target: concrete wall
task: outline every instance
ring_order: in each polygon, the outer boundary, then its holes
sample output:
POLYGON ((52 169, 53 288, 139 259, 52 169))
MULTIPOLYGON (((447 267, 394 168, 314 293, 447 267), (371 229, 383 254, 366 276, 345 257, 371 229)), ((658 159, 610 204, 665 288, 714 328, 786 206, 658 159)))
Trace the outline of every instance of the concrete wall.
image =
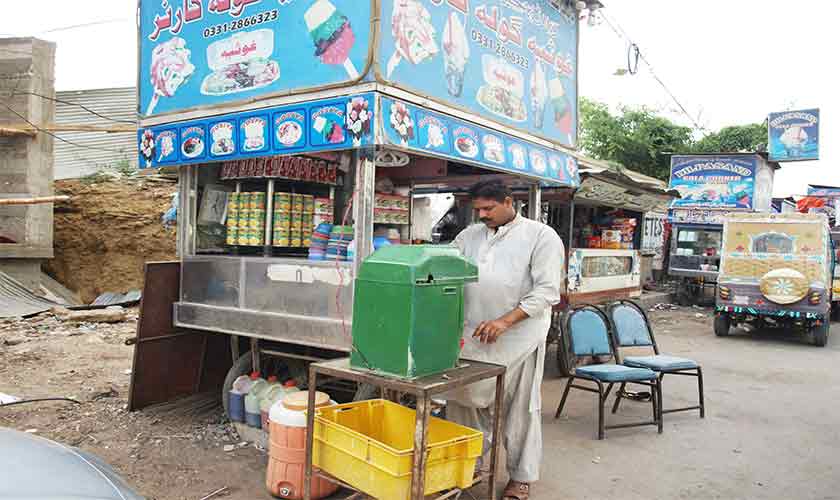
MULTIPOLYGON (((26 123, 17 113, 36 125, 48 124, 54 121, 55 103, 32 94, 54 97, 54 72, 55 44, 31 38, 0 39, 0 104, 0 125, 21 125, 26 123)), ((0 198, 10 198, 53 195, 53 138, 47 134, 39 133, 32 137, 22 135, 0 136, 0 198)), ((0 206, 0 243, 0 259, 17 258, 51 258, 53 254, 53 204, 6 207, 0 206)))

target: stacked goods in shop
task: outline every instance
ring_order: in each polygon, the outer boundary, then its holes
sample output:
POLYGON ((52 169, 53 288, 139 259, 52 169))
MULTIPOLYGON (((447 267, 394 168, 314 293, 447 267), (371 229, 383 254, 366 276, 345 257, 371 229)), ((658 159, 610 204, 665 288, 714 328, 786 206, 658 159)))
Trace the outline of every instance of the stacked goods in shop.
POLYGON ((237 220, 238 235, 237 239, 238 245, 243 246, 249 245, 249 225, 248 216, 250 212, 249 208, 250 198, 250 193, 243 192, 238 195, 239 208, 238 221, 237 220))
POLYGON ((290 193, 280 192, 274 194, 273 207, 273 237, 272 244, 276 247, 289 247, 291 235, 291 210, 292 196, 290 193))
POLYGON ((313 227, 316 227, 320 224, 325 223, 330 225, 334 223, 334 216, 333 218, 334 208, 333 201, 329 198, 313 198, 314 208, 313 227))
POLYGON ((331 231, 326 254, 326 260, 335 260, 344 261, 348 260, 348 247, 354 236, 354 231, 352 226, 334 226, 331 231))
POLYGON ((408 197, 404 196, 383 194, 380 193, 375 195, 374 222, 381 224, 396 224, 400 225, 409 223, 409 211, 410 205, 408 197))
POLYGON ((297 194, 292 194, 292 209, 291 220, 290 243, 290 247, 302 247, 303 223, 303 214, 304 200, 303 195, 297 194))
POLYGON ((261 246, 264 240, 264 236, 266 215, 266 195, 262 192, 254 192, 249 193, 248 214, 248 241, 249 246, 261 246))
POLYGON ((333 226, 328 223, 320 223, 314 230, 311 238, 311 242, 309 252, 309 260, 325 260, 333 226))
POLYGON ((239 199, 241 193, 230 193, 228 197, 226 216, 226 244, 233 246, 239 243, 238 239, 240 210, 239 199))
POLYGON ((301 242, 303 247, 310 247, 314 224, 314 211, 315 207, 314 196, 310 195, 303 195, 303 207, 302 230, 302 240, 301 242))
POLYGON ((633 249, 633 245, 637 221, 635 218, 616 218, 611 222, 612 230, 616 231, 620 234, 618 248, 625 249, 633 249))

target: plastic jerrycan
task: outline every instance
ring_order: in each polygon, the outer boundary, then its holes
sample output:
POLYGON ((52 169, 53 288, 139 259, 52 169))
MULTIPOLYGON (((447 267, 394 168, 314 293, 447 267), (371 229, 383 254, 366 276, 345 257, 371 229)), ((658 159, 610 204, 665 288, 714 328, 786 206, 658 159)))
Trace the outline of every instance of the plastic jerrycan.
POLYGON ((275 403, 282 400, 289 392, 289 387, 295 386, 295 382, 291 380, 282 384, 278 383, 271 386, 264 394, 260 402, 261 428, 268 433, 269 428, 268 421, 270 408, 275 403))
MULTIPOLYGON (((268 381, 260 377, 257 373, 256 378, 249 392, 245 397, 245 419, 247 424, 252 427, 261 428, 261 420, 259 408, 260 399, 263 395, 270 387, 268 381)), ((253 379, 255 374, 251 374, 253 379)))
POLYGON ((249 375, 242 375, 235 379, 232 385, 231 389, 228 393, 228 401, 229 419, 234 422, 245 422, 245 408, 244 403, 246 395, 250 392, 255 380, 252 378, 255 374, 249 375))
MULTIPOLYGON (((271 494, 277 497, 296 500, 303 498, 304 472, 306 437, 306 411, 308 403, 308 391, 297 391, 286 396, 283 400, 276 403, 271 407, 269 419, 270 434, 269 441, 269 459, 266 477, 266 487, 271 494)), ((313 474, 312 483, 312 499, 318 499, 328 497, 337 491, 338 485, 313 474)), ((316 392, 315 407, 319 408, 333 404, 326 393, 316 392)))

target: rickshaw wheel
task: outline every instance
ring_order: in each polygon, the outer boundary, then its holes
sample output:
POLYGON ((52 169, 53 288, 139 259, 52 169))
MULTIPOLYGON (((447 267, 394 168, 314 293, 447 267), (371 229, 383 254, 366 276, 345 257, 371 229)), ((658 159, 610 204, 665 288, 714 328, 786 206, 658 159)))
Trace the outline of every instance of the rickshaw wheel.
POLYGON ((730 334, 731 320, 728 314, 724 313, 720 313, 716 315, 714 322, 714 331, 716 336, 721 337, 727 336, 730 334))
POLYGON ((813 336, 813 342, 815 346, 820 347, 824 347, 827 343, 830 331, 830 321, 822 321, 820 325, 815 327, 812 327, 811 331, 813 336))

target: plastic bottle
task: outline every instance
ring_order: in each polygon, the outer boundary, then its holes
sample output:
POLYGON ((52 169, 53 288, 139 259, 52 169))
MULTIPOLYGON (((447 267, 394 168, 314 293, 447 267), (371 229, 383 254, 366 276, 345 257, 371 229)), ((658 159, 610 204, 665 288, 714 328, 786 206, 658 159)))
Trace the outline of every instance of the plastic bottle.
POLYGON ((268 431, 269 427, 268 425, 269 411, 273 404, 283 399, 287 393, 283 384, 275 383, 270 385, 269 389, 265 391, 260 400, 261 427, 264 431, 268 431))
MULTIPOLYGON (((303 499, 304 465, 306 438, 306 418, 305 414, 308 404, 308 392, 296 391, 286 396, 283 400, 276 403, 270 408, 269 423, 270 430, 269 449, 269 458, 266 479, 266 487, 273 496, 289 499, 303 499)), ((318 476, 312 476, 312 499, 318 499, 328 497, 337 491, 338 486, 318 476)), ((317 408, 334 404, 326 393, 316 392, 315 407, 317 408)))
POLYGON ((253 374, 250 375, 244 375, 240 376, 233 382, 232 387, 228 394, 229 402, 228 408, 229 412, 229 419, 234 422, 245 422, 245 410, 244 401, 246 396, 250 391, 254 383, 253 374))
POLYGON ((260 377, 258 373, 253 373, 252 378, 254 382, 249 392, 245 397, 245 421, 249 426, 259 428, 261 427, 261 420, 259 408, 260 399, 269 386, 268 382, 260 377))

